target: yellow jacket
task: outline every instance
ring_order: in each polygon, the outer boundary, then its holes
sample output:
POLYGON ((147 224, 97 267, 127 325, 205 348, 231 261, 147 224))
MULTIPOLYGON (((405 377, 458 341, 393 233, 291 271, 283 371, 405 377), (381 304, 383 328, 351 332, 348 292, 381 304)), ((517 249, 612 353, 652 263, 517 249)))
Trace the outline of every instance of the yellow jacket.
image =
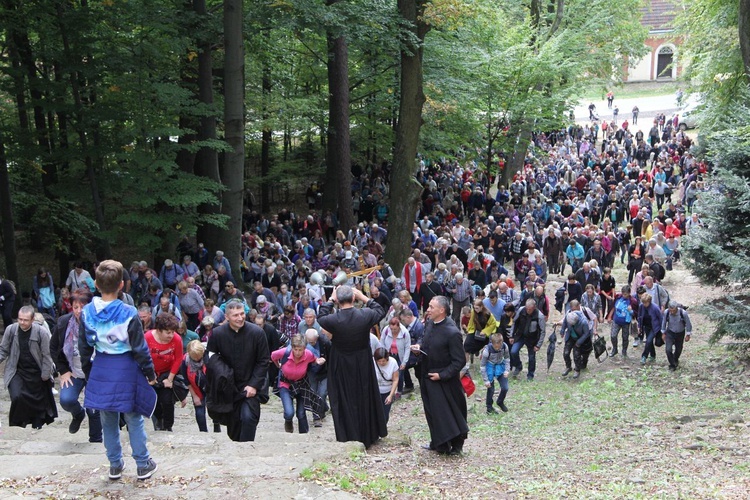
POLYGON ((468 334, 473 334, 478 337, 483 337, 488 338, 492 334, 496 332, 498 326, 496 321, 492 313, 489 313, 489 318, 484 328, 479 332, 476 331, 475 322, 476 311, 472 308, 471 314, 468 325, 467 330, 468 334))

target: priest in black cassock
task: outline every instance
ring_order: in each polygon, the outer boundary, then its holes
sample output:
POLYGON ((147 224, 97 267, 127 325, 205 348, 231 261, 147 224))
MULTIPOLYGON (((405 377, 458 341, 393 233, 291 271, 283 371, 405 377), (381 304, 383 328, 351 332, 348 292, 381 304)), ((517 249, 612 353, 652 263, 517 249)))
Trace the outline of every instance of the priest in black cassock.
POLYGON ((449 299, 443 296, 437 296, 430 301, 427 312, 429 319, 426 324, 424 336, 421 344, 411 346, 413 351, 421 350, 424 354, 422 364, 420 389, 426 418, 430 431, 431 441, 425 447, 443 454, 460 455, 469 431, 467 420, 467 404, 465 394, 460 379, 460 373, 465 364, 465 356, 462 344, 462 336, 460 330, 449 316, 449 299))
POLYGON ((331 348, 328 363, 328 392, 337 442, 358 441, 368 447, 380 438, 387 435, 385 415, 379 392, 370 342, 370 329, 384 318, 386 312, 375 300, 369 299, 360 291, 347 285, 341 285, 332 292, 331 301, 339 303, 339 310, 334 313, 333 302, 322 303, 319 309, 318 321, 321 326, 331 337, 331 348), (355 300, 363 302, 366 306, 360 309, 354 307, 355 300))

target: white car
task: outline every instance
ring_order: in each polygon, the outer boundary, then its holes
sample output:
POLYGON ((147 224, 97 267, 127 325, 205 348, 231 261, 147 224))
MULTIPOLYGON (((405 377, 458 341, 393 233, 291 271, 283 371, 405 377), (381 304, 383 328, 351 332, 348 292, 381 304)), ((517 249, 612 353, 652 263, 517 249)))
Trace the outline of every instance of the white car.
POLYGON ((678 124, 678 128, 683 131, 688 129, 697 128, 699 115, 698 109, 701 104, 700 99, 691 97, 683 108, 680 114, 678 124))

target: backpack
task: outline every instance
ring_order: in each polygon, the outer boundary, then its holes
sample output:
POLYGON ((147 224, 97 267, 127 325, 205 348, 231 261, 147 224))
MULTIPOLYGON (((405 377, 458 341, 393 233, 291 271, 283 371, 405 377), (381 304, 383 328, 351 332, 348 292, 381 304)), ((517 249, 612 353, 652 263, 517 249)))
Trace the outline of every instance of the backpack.
POLYGON ((613 321, 618 325, 624 325, 628 324, 632 322, 632 313, 627 309, 630 305, 630 300, 625 297, 621 297, 616 300, 614 310, 613 321))
MULTIPOLYGON (((685 323, 684 309, 681 307, 678 308, 680 318, 683 323, 685 323)), ((665 325, 665 330, 668 331, 669 319, 670 314, 669 313, 665 311, 666 316, 665 325)))

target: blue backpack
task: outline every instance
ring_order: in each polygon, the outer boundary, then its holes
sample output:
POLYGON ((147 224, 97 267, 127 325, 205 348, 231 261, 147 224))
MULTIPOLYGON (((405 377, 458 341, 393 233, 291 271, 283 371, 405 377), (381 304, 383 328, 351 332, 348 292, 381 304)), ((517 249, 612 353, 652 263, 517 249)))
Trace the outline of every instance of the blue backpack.
POLYGON ((630 300, 625 297, 621 297, 616 300, 613 318, 615 324, 619 325, 623 325, 628 324, 632 322, 632 312, 627 309, 630 305, 630 300))

